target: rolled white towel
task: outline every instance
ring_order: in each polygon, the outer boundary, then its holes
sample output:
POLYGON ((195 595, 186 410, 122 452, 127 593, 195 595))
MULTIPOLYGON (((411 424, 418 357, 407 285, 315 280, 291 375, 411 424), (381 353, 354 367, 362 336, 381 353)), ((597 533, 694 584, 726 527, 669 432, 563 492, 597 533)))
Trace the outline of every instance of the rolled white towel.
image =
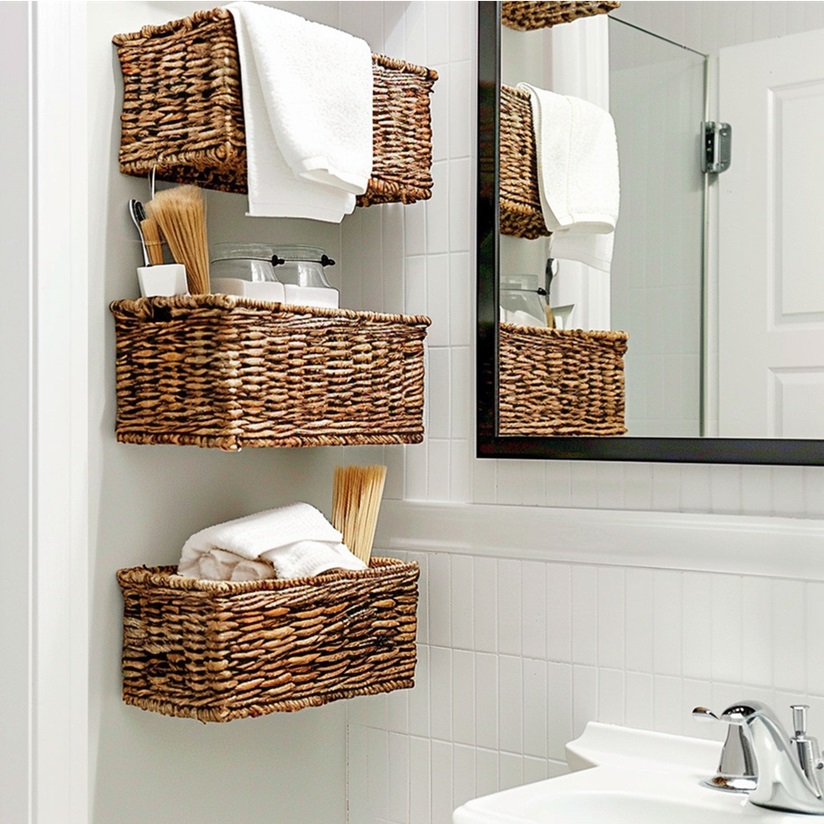
POLYGON ((297 503, 265 511, 211 526, 192 535, 184 544, 178 568, 180 576, 216 580, 261 580, 274 577, 289 578, 316 575, 334 568, 365 569, 366 565, 350 552, 342 543, 342 536, 316 508, 306 503, 297 503))

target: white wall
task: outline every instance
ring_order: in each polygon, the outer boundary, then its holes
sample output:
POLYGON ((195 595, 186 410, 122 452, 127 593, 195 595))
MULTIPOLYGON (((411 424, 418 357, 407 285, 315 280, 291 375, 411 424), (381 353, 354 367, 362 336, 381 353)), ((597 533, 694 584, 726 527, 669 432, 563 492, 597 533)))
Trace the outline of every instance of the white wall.
MULTIPOLYGON (((341 824, 345 819, 345 733, 343 705, 210 725, 148 713, 125 705, 120 701, 120 595, 114 574, 119 567, 175 563, 185 538, 204 526, 295 500, 309 500, 328 513, 331 508, 331 462, 336 451, 324 450, 244 450, 236 455, 192 447, 118 445, 114 437, 114 325, 107 307, 111 299, 138 296, 135 268, 140 259, 138 242, 127 211, 128 198, 149 199, 148 181, 122 176, 118 170, 120 72, 111 36, 185 16, 196 8, 213 8, 213 3, 128 2, 90 4, 88 16, 89 316, 90 486, 91 530, 89 550, 90 588, 90 821, 96 824, 128 824, 227 821, 244 824, 272 821, 341 824)), ((244 218, 245 198, 211 192, 207 205, 210 242, 253 239, 318 243, 336 260, 340 251, 340 227, 309 222, 244 218)), ((338 25, 338 3, 314 3, 310 12, 320 21, 338 25)))
MULTIPOLYGON (((475 7, 472 2, 336 3, 288 5, 366 37, 374 49, 435 67, 442 73, 434 95, 435 195, 430 202, 409 207, 374 207, 347 218, 339 235, 322 227, 270 221, 257 225, 242 218, 242 201, 226 194, 209 196, 212 240, 265 236, 313 240, 340 255, 345 305, 429 313, 433 319, 427 358, 427 440, 423 445, 380 449, 246 450, 235 456, 195 448, 126 446, 114 442, 113 328, 107 302, 138 294, 133 272, 140 255, 125 208, 128 197, 147 197, 147 183, 120 176, 116 168, 118 71, 110 36, 185 15, 210 3, 132 2, 88 4, 88 150, 82 160, 88 171, 88 443, 74 459, 88 477, 89 668, 90 820, 93 824, 210 821, 343 824, 348 802, 351 822, 445 822, 450 805, 475 792, 555 769, 560 739, 589 717, 620 718, 621 708, 605 699, 623 694, 623 720, 670 729, 693 696, 687 684, 756 684, 820 695, 820 673, 802 675, 795 648, 782 646, 783 635, 816 620, 817 587, 804 583, 805 570, 754 580, 742 574, 673 569, 666 575, 624 565, 620 548, 613 564, 559 556, 552 540, 554 516, 568 509, 711 513, 820 518, 824 513, 824 469, 477 460, 473 456, 473 388, 475 7), (120 599, 113 573, 122 566, 173 562, 184 538, 203 525, 299 497, 328 510, 334 462, 382 459, 390 465, 387 512, 400 507, 382 543, 394 552, 414 551, 424 566, 420 668, 415 691, 266 718, 206 726, 126 708, 119 699, 120 599), (776 623, 759 649, 757 670, 684 647, 692 622, 670 623, 677 600, 704 631, 750 614, 776 623), (483 521, 484 504, 497 504, 492 522, 509 537, 489 557, 452 549, 450 532, 463 531, 462 504, 483 521), (567 578, 584 605, 598 603, 598 613, 580 608, 544 637, 527 618, 546 603, 539 583, 562 588, 567 578), (435 502, 446 502, 441 542, 422 548, 395 525, 406 511, 425 523, 435 502), (526 516, 548 537, 535 558, 517 554, 526 516), (683 651, 676 661, 665 639, 633 636, 632 627, 647 626, 652 598, 655 633, 671 632, 683 651), (547 673, 547 737, 541 743, 543 671, 547 673), (798 594, 806 606, 781 621, 781 609, 798 594), (388 769, 407 763, 415 779, 401 769, 390 786, 388 769), (346 730, 350 736, 348 789, 345 782, 346 730), (474 595, 471 633, 466 602, 470 589, 474 595)), ((69 620, 72 606, 56 599, 49 610, 53 621, 69 620)), ((582 553, 590 540, 579 529, 562 549, 582 553)), ((678 527, 688 546, 699 533, 689 522, 678 527)))
POLYGON ((0 703, 17 711, 0 713, 0 741, 17 756, 0 769, 0 819, 11 821, 24 820, 29 804, 30 745, 29 734, 32 697, 29 691, 31 627, 28 618, 31 606, 30 526, 32 499, 31 457, 32 435, 28 422, 32 413, 30 360, 31 356, 31 249, 27 240, 30 234, 29 123, 31 100, 27 69, 30 59, 28 10, 24 3, 0 4, 0 76, 9 77, 23 69, 21 83, 0 83, 0 109, 4 114, 4 148, 18 163, 10 164, 0 198, 0 256, 7 261, 8 271, 16 275, 5 278, 9 304, 17 308, 0 325, 0 345, 5 352, 15 352, 17 357, 4 357, 0 362, 0 382, 13 391, 6 391, 0 409, 0 429, 16 434, 4 442, 0 483, 0 521, 4 525, 0 547, 8 567, 0 585, 0 622, 8 630, 1 645, 5 676, 0 682, 0 703))

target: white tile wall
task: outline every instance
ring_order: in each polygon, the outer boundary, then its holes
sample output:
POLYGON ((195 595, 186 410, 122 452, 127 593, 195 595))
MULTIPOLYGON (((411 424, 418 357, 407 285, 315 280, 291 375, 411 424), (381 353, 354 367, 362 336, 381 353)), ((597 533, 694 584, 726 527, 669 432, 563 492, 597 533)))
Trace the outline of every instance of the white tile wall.
MULTIPOLYGON (((716 707, 747 692, 781 706, 804 696, 824 718, 824 655, 818 646, 824 585, 801 580, 453 555, 434 551, 411 554, 422 566, 417 685, 412 691, 349 701, 348 820, 354 824, 448 824, 452 808, 468 798, 563 771, 564 744, 593 719, 698 736, 712 734, 711 728, 691 724, 688 709, 701 702, 716 707)), ((429 314, 434 320, 428 340, 427 437, 425 444, 382 450, 392 474, 386 493, 397 500, 510 505, 512 531, 518 532, 518 507, 620 509, 824 518, 824 468, 476 460, 474 456, 474 376, 473 331, 474 261, 475 3, 459 2, 341 3, 342 26, 367 38, 373 49, 434 67, 440 74, 433 101, 436 187, 431 201, 404 208, 372 207, 345 221, 342 230, 343 304, 373 308, 429 314), (368 261, 382 276, 362 281, 362 250, 374 245, 368 261)), ((765 11, 753 9, 752 36, 765 30, 765 11)), ((709 21, 691 22, 680 16, 687 31, 705 32, 709 21)), ((786 19, 798 23, 797 8, 786 19)))
POLYGON ((360 824, 425 822, 429 824, 449 824, 451 810, 471 797, 564 772, 564 744, 581 733, 587 721, 593 720, 698 737, 718 738, 724 731, 692 721, 689 710, 699 704, 716 708, 746 696, 759 696, 788 716, 791 701, 802 700, 824 715, 824 659, 818 641, 823 625, 824 584, 804 580, 473 557, 435 552, 417 554, 426 593, 419 608, 429 635, 421 634, 416 687, 411 691, 350 701, 350 822, 360 824), (434 579, 448 576, 460 569, 458 585, 439 589, 434 579), (513 616, 529 606, 519 639, 513 631, 513 616), (472 633, 467 615, 477 617, 482 608, 484 630, 472 633), (514 606, 504 594, 520 590, 522 598, 514 606))

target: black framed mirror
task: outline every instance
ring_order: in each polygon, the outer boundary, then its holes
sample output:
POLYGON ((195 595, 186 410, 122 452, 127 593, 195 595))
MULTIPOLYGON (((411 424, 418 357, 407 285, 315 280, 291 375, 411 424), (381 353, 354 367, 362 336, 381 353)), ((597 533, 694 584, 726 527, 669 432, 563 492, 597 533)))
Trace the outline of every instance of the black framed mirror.
MULTIPOLYGON (((824 440, 801 437, 769 437, 677 436, 649 437, 635 436, 631 425, 627 434, 615 436, 541 436, 529 434, 503 435, 500 428, 499 333, 501 310, 501 213, 499 201, 501 81, 501 3, 482 1, 478 3, 478 104, 477 297, 477 456, 491 458, 543 459, 790 465, 824 465, 824 440)), ((632 357, 632 344, 626 357, 632 357)))

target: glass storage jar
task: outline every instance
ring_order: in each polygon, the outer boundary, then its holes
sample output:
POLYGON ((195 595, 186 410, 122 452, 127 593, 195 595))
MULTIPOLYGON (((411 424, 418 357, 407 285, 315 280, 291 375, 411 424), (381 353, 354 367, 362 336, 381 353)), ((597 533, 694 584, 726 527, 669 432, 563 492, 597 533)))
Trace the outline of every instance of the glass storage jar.
POLYGON ((272 262, 273 250, 270 245, 258 243, 222 243, 215 245, 210 265, 210 286, 213 293, 233 294, 263 300, 278 302, 285 302, 284 288, 277 276, 272 262))
POLYGON ((277 245, 273 247, 272 263, 277 277, 284 285, 285 299, 288 304, 337 308, 339 304, 339 292, 329 282, 324 271, 325 267, 335 265, 335 261, 328 257, 321 248, 305 245, 277 245))
POLYGON ((538 275, 526 274, 501 275, 500 307, 501 321, 523 326, 547 326, 547 316, 545 296, 547 291, 540 286, 540 279, 538 275))

